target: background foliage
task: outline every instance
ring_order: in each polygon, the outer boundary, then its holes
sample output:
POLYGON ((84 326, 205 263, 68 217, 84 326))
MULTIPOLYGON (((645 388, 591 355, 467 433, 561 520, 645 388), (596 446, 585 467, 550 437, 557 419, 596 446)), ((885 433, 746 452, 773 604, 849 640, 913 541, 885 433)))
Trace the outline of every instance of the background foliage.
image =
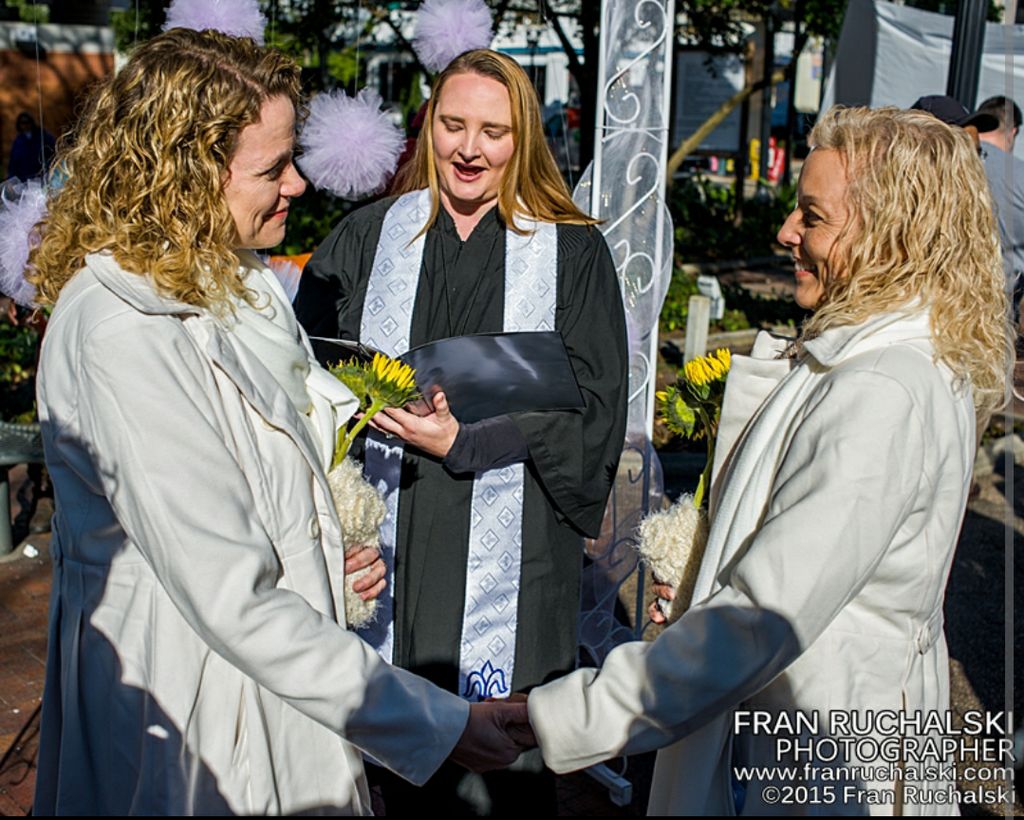
POLYGON ((29 422, 33 420, 35 409, 34 378, 39 335, 34 328, 22 324, 16 326, 0 319, 0 420, 6 421, 29 422))

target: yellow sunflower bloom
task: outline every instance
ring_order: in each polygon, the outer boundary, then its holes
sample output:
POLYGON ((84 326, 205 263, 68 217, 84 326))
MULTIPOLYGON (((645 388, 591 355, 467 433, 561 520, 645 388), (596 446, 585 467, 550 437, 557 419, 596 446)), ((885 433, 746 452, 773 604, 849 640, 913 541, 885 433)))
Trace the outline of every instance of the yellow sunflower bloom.
POLYGON ((367 387, 367 391, 372 401, 383 406, 402 407, 417 394, 413 368, 399 360, 377 353, 371 364, 367 387))
POLYGON ((723 348, 710 355, 696 358, 691 360, 684 365, 683 374, 686 381, 695 387, 702 387, 715 382, 724 381, 731 366, 731 355, 729 350, 723 348))

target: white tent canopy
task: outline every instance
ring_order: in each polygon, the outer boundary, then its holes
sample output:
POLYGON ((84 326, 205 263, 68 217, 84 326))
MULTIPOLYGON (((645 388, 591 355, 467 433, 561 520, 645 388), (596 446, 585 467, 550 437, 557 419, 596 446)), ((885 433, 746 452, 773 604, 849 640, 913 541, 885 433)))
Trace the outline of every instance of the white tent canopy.
MULTIPOLYGON (((834 104, 909 107, 919 96, 945 93, 954 22, 954 17, 911 8, 880 0, 850 0, 840 38, 835 60, 831 68, 822 101, 822 111, 834 104)), ((1024 105, 1024 35, 1024 26, 987 23, 977 101, 996 95, 1006 95, 1024 105)), ((1024 159, 1024 138, 1017 142, 1015 153, 1024 159)))

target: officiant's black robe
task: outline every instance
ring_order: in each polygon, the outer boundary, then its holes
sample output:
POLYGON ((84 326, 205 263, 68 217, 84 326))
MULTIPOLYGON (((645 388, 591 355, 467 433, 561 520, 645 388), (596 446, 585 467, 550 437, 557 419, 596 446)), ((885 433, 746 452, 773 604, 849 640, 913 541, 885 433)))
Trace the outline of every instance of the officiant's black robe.
MULTIPOLYGON (((556 329, 562 334, 585 402, 584 410, 514 414, 510 417, 529 450, 524 479, 523 544, 513 691, 521 691, 574 668, 583 536, 597 536, 623 443, 626 420, 627 364, 626 332, 619 286, 609 252, 599 229, 559 224, 556 329)), ((395 575, 395 662, 454 692, 457 688, 470 520, 472 474, 453 474, 441 461, 407 446, 402 472, 395 575)), ((443 208, 427 235, 411 327, 410 346, 459 335, 503 330, 505 228, 495 207, 485 215, 465 243, 461 241, 450 217, 443 208)), ((361 208, 341 222, 315 252, 303 274, 295 306, 298 318, 310 335, 358 340, 363 303, 384 216, 394 197, 361 208)))

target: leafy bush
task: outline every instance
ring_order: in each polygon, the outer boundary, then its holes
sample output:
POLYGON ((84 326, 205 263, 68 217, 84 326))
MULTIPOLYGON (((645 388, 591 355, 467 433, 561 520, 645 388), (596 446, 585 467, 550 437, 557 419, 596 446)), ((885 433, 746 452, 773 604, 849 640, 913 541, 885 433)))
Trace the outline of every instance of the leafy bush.
POLYGON ((719 329, 723 332, 730 332, 748 329, 751 327, 751 321, 743 310, 733 309, 726 309, 724 313, 723 318, 716 323, 712 323, 712 327, 717 331, 719 329))
POLYGON ((660 328, 662 332, 670 332, 684 329, 686 324, 689 298, 699 293, 695 278, 678 269, 674 273, 660 315, 660 328))
MULTIPOLYGON (((710 323, 711 332, 730 332, 749 328, 783 325, 797 326, 807 313, 791 298, 759 295, 737 285, 721 284, 727 308, 722 319, 710 323)), ((677 268, 670 285, 659 319, 661 332, 668 333, 685 329, 688 313, 689 297, 699 293, 695 277, 677 268)))
POLYGON ((5 321, 0 321, 0 420, 20 422, 32 422, 35 411, 35 371, 38 334, 33 328, 22 325, 13 325, 5 321))
POLYGON ((736 240, 734 197, 733 191, 729 188, 711 183, 707 178, 698 175, 676 184, 671 191, 669 199, 669 209, 673 220, 676 252, 683 259, 689 261, 703 261, 721 258, 720 254, 731 255, 735 253, 733 244, 736 240))
MULTIPOLYGON (((776 233, 795 204, 796 190, 794 186, 780 186, 775 189, 762 189, 759 195, 743 203, 742 223, 738 224, 734 187, 715 182, 702 175, 697 175, 679 183, 671 190, 669 204, 673 220, 677 260, 691 262, 717 261, 770 255, 776 250, 774 244, 776 233)), ((711 325, 712 332, 731 331, 776 324, 798 324, 805 312, 791 299, 760 296, 738 286, 722 285, 727 307, 724 317, 711 325)), ((660 316, 661 332, 670 332, 685 329, 689 298, 699 292, 695 278, 676 268, 660 316)))
POLYGON ((268 252, 275 254, 293 255, 311 252, 323 241, 342 218, 363 203, 350 203, 325 192, 317 191, 310 186, 304 194, 290 203, 286 238, 278 247, 268 252))
POLYGON ((686 261, 712 261, 768 255, 774 252, 775 235, 795 203, 795 187, 782 185, 776 189, 763 188, 759 195, 743 203, 742 222, 737 225, 737 206, 734 187, 712 181, 701 174, 675 184, 670 194, 669 206, 675 228, 676 253, 686 261))

